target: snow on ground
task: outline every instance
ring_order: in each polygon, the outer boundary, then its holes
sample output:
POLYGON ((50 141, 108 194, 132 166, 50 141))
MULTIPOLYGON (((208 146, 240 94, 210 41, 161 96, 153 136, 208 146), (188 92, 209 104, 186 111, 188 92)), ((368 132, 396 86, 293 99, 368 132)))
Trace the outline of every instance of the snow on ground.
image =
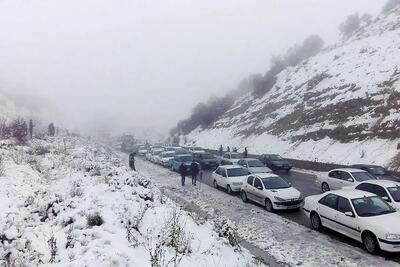
POLYGON ((249 203, 243 203, 239 197, 229 195, 206 185, 196 186, 187 185, 184 187, 180 186, 180 179, 179 175, 170 171, 143 160, 138 160, 138 170, 147 176, 152 178, 158 186, 170 194, 197 206, 202 212, 206 212, 212 219, 217 220, 227 219, 232 222, 241 238, 271 255, 278 261, 294 266, 298 265, 303 266, 400 266, 398 263, 386 260, 382 257, 369 255, 360 247, 356 247, 346 244, 281 217, 275 214, 269 213, 259 206, 249 203))
POLYGON ((0 142, 0 153, 2 160, 0 168, 0 257, 0 266, 31 266, 44 265, 67 266, 172 266, 244 266, 264 266, 261 262, 254 259, 248 250, 230 245, 227 239, 218 235, 214 230, 214 224, 206 220, 201 220, 181 209, 173 202, 164 196, 147 176, 128 170, 120 161, 118 156, 106 147, 76 138, 54 138, 46 140, 33 140, 30 146, 18 146, 9 142, 0 142))

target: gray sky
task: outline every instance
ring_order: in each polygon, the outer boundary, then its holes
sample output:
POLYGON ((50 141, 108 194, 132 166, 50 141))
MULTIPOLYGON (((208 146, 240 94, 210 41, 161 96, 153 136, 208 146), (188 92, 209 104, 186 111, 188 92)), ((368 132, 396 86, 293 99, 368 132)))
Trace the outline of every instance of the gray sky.
POLYGON ((310 34, 320 34, 327 44, 338 39, 338 25, 346 16, 355 12, 377 14, 387 0, 205 0, 199 1, 173 0, 0 0, 0 89, 24 96, 30 95, 27 101, 33 100, 32 95, 39 95, 38 99, 48 98, 44 105, 52 107, 42 111, 46 119, 61 120, 68 126, 80 128, 84 125, 89 125, 91 129, 104 129, 111 125, 117 133, 152 128, 165 133, 179 120, 187 117, 194 105, 214 95, 221 95, 236 86, 241 79, 251 73, 266 72, 271 54, 282 53, 290 46, 301 41, 310 34))

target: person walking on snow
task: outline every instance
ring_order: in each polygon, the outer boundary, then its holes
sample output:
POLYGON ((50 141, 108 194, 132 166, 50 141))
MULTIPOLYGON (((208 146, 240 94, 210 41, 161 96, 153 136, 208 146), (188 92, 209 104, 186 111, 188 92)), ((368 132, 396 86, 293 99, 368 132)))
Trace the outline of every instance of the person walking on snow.
POLYGON ((223 154, 223 146, 221 145, 220 144, 219 151, 220 156, 224 155, 223 154))
POLYGON ((199 173, 199 167, 197 163, 197 162, 194 161, 196 160, 193 160, 190 167, 191 169, 192 181, 192 185, 194 185, 195 186, 197 181, 197 177, 199 173))
POLYGON ((247 147, 245 147, 243 155, 244 158, 247 158, 248 156, 248 152, 247 147))
POLYGON ((230 148, 231 147, 227 146, 227 152, 230 152, 230 148))
POLYGON ((182 163, 179 168, 179 172, 181 175, 181 183, 183 187, 185 184, 186 171, 186 167, 185 167, 184 163, 182 163))
POLYGON ((135 164, 135 153, 130 153, 129 156, 129 165, 132 170, 136 171, 135 164))

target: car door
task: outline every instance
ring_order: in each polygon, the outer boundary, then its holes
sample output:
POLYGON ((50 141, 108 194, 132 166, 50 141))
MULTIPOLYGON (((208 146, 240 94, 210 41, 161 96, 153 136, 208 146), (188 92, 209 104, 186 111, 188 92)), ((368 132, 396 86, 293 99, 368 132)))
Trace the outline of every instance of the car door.
POLYGON ((332 171, 328 173, 328 176, 327 181, 329 186, 331 190, 335 190, 341 188, 340 185, 341 175, 340 171, 332 171))
POLYGON ((322 224, 325 226, 334 230, 336 230, 336 225, 335 221, 337 216, 337 207, 338 199, 339 197, 335 194, 328 194, 319 201, 319 205, 317 210, 320 216, 322 224))
POLYGON ((213 173, 214 179, 220 186, 221 184, 221 179, 222 181, 221 173, 223 168, 220 167, 213 173))
POLYGON ((258 177, 256 177, 254 178, 253 189, 254 201, 258 202, 260 204, 264 204, 264 187, 261 181, 258 177))
POLYGON ((338 211, 337 215, 335 219, 337 221, 336 226, 338 230, 339 231, 344 234, 358 240, 360 239, 360 234, 361 232, 356 218, 356 214, 354 211, 350 202, 347 198, 341 197, 339 195, 338 202, 338 211), (350 216, 349 212, 350 214, 351 212, 352 216, 350 216))
POLYGON ((354 185, 355 180, 352 175, 348 172, 345 171, 341 171, 341 178, 339 182, 340 189, 346 186, 350 186, 354 185))
POLYGON ((253 190, 253 188, 254 176, 249 175, 251 176, 247 177, 247 180, 245 184, 244 189, 247 195, 247 198, 254 201, 253 190))

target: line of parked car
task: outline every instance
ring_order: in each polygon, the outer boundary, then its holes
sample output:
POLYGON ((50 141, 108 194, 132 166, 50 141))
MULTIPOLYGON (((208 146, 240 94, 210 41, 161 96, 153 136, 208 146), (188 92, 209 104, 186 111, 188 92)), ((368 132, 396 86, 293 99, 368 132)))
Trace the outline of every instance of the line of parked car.
POLYGON ((305 197, 287 181, 273 172, 280 171, 290 172, 292 166, 288 160, 274 154, 264 154, 256 158, 243 158, 241 153, 233 152, 227 152, 220 156, 216 156, 199 147, 170 147, 154 146, 146 151, 139 149, 139 154, 143 155, 148 160, 176 171, 182 163, 186 165, 189 173, 191 164, 194 159, 203 169, 210 169, 214 170, 212 174, 214 188, 224 188, 228 194, 238 193, 244 202, 252 201, 264 206, 267 211, 272 212, 276 210, 303 209, 310 220, 311 227, 316 230, 326 227, 361 242, 369 253, 375 254, 380 250, 391 252, 400 252, 400 184, 397 179, 380 166, 360 164, 354 165, 349 168, 336 169, 317 175, 316 183, 321 189, 322 194, 305 197))

